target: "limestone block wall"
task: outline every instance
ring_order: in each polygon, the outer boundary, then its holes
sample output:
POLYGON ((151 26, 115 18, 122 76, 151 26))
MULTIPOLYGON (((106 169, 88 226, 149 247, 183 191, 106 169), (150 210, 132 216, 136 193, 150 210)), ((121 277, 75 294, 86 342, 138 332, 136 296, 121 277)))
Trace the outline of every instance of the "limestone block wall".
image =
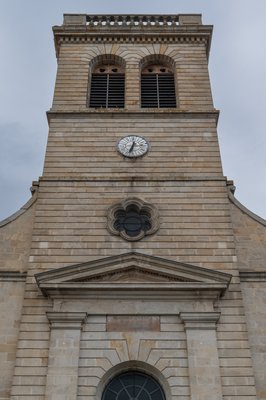
POLYGON ((209 267, 223 269, 235 262, 234 243, 231 227, 226 186, 222 173, 216 133, 216 118, 204 115, 192 117, 150 114, 146 116, 103 114, 98 115, 51 116, 49 137, 43 176, 40 183, 39 198, 36 213, 30 262, 37 268, 52 268, 112 255, 133 250, 209 267), (117 236, 111 235, 107 229, 107 214, 110 206, 128 197, 138 197, 157 206, 160 217, 160 228, 156 234, 135 243, 126 241, 117 236), (126 134, 137 134, 144 135, 150 143, 150 151, 142 159, 132 160, 125 158, 118 153, 116 147, 117 141, 126 134))
POLYGON ((266 280, 264 277, 264 281, 245 281, 241 282, 241 288, 242 288, 245 311, 249 336, 249 341, 251 346, 252 360, 254 369, 258 400, 266 399, 266 340, 265 336, 266 328, 266 280))
POLYGON ((169 386, 171 391, 172 399, 190 399, 186 336, 183 324, 177 316, 157 316, 159 323, 158 329, 154 329, 143 331, 133 331, 125 325, 121 326, 118 321, 116 331, 109 329, 107 316, 89 316, 81 337, 80 350, 78 393, 77 399, 82 400, 93 400, 96 398, 97 390, 104 376, 111 369, 124 363, 124 369, 130 360, 137 361, 136 366, 138 366, 142 363, 152 367, 162 373, 169 386))
POLYGON ((0 271, 17 271, 22 272, 27 271, 28 265, 28 260, 31 244, 31 236, 34 218, 36 194, 24 207, 15 214, 1 222, 0 223, 0 271))
POLYGON ((63 177, 90 178, 118 179, 125 178, 132 179, 139 176, 145 177, 158 176, 167 179, 200 178, 204 180, 213 177, 223 178, 216 129, 216 119, 215 115, 200 114, 196 115, 180 114, 165 114, 154 111, 152 113, 134 114, 127 113, 123 114, 105 112, 77 115, 64 115, 50 116, 50 129, 43 176, 47 178, 59 178, 63 177), (142 158, 134 160, 121 156, 116 149, 117 141, 122 137, 130 134, 143 136, 150 142, 150 151, 142 158))
POLYGON ((231 207, 232 225, 234 233, 236 246, 236 250, 238 261, 239 269, 243 271, 266 271, 266 221, 250 212, 232 197, 232 201, 236 203, 236 204, 231 203, 231 207))
POLYGON ((130 182, 121 180, 116 182, 110 181, 79 181, 73 182, 63 181, 59 182, 42 181, 40 189, 33 234, 30 261, 31 268, 38 269, 49 269, 118 254, 133 250, 156 256, 164 257, 177 261, 192 263, 209 268, 228 270, 234 268, 235 256, 234 243, 230 225, 230 219, 223 181, 206 182, 162 181, 142 181, 130 182), (119 236, 111 235, 107 229, 107 214, 110 206, 124 199, 132 196, 141 198, 157 207, 159 212, 160 224, 159 229, 156 233, 137 242, 130 242, 123 239, 119 236))
POLYGON ((266 329, 266 237, 266 221, 252 213, 243 206, 230 194, 231 204, 232 225, 234 233, 236 246, 236 252, 240 271, 241 283, 241 288, 243 295, 244 310, 246 318, 251 349, 252 359, 255 377, 258 399, 266 399, 266 341, 265 337, 266 329))
POLYGON ((263 268, 265 233, 237 210, 230 210, 225 180, 223 176, 216 131, 217 113, 213 108, 207 65, 206 44, 203 39, 163 43, 113 43, 81 42, 66 39, 60 44, 54 101, 49 116, 50 130, 43 175, 40 181, 37 205, 0 229, 4 245, 0 249, 1 290, 0 305, 0 335, 2 339, 1 367, 5 372, 0 381, 0 400, 55 400, 58 392, 66 400, 100 400, 100 391, 111 371, 142 365, 164 381, 171 400, 202 400, 210 397, 214 400, 257 400, 253 371, 254 367, 259 399, 265 398, 262 345, 264 338, 264 284, 257 286, 245 281, 240 285, 239 268, 263 268), (39 272, 119 254, 133 251, 231 273, 231 285, 221 299, 205 302, 200 296, 195 300, 168 303, 161 301, 108 299, 62 298, 49 299, 38 289, 34 275, 39 272), (126 98, 124 110, 92 110, 87 107, 90 77, 90 62, 102 53, 123 57, 126 67, 126 98), (140 105, 140 64, 145 56, 170 56, 175 66, 177 110, 141 110, 140 105), (154 205, 159 211, 159 230, 137 242, 130 242, 109 233, 107 229, 108 207, 129 197, 138 197, 154 205), (116 152, 117 140, 128 134, 143 135, 150 143, 150 151, 145 157, 135 160, 126 159, 116 152), (197 313, 201 315, 199 323, 194 320, 197 313), (25 276, 14 271, 28 271, 25 276), (13 311, 7 315, 6 306, 13 311), (259 257, 255 257, 254 244, 259 257), (254 228, 252 239, 249 233, 254 228))
POLYGON ((41 295, 30 270, 27 275, 24 296, 22 303, 22 308, 18 339, 16 349, 16 361, 13 375, 11 393, 10 399, 15 400, 27 400, 31 398, 35 400, 44 400, 46 381, 48 357, 50 333, 49 323, 45 313, 50 311, 50 302, 41 295))
POLYGON ((252 354, 249 339, 249 331, 247 327, 246 311, 244 306, 243 297, 238 271, 236 271, 230 285, 228 290, 222 299, 217 302, 217 310, 221 311, 221 316, 217 328, 217 342, 222 383, 223 400, 232 400, 257 399, 252 358, 252 354))
MULTIPOLYGON (((39 292, 32 276, 33 270, 28 276, 22 315, 11 398, 13 400, 25 400, 31 398, 35 400, 44 400, 55 383, 59 386, 72 384, 77 367, 77 394, 79 400, 98 400, 97 391, 104 383, 104 378, 114 368, 123 370, 128 362, 139 361, 161 373, 171 389, 172 400, 189 400, 191 395, 192 376, 189 375, 187 345, 190 339, 190 350, 193 350, 192 343, 196 348, 196 354, 202 364, 201 372, 212 365, 218 371, 216 382, 220 381, 223 400, 256 400, 256 395, 246 322, 238 276, 234 277, 229 289, 225 295, 215 306, 216 311, 221 312, 215 335, 212 330, 204 335, 214 347, 208 356, 203 347, 202 359, 199 352, 202 342, 195 343, 195 338, 201 339, 202 325, 199 334, 190 338, 185 331, 184 323, 179 319, 179 314, 184 308, 184 303, 175 302, 169 305, 164 302, 106 300, 56 300, 54 305, 39 292), (78 340, 75 328, 80 332, 80 326, 75 327, 75 323, 62 318, 59 324, 48 322, 47 314, 87 314, 87 318, 78 340), (151 324, 142 324, 142 330, 134 319, 146 317, 150 315, 153 319, 151 324), (218 361, 215 365, 209 363, 215 349, 218 354, 218 361), (71 367, 73 379, 67 379, 71 367), (217 337, 217 346, 213 341, 217 337), (63 362, 69 358, 70 363, 63 362), (53 380, 47 378, 47 373, 53 380), (60 357, 56 357, 57 351, 60 357)), ((209 305, 200 300, 194 303, 190 301, 186 306, 187 311, 207 312, 211 309, 209 305)), ((203 380, 199 376, 199 382, 203 385, 203 380)), ((209 384, 213 381, 210 377, 209 384)))
MULTIPOLYGON (((189 375, 188 366, 187 337, 183 324, 177 316, 160 316, 160 333, 152 332, 122 332, 106 332, 106 317, 90 317, 82 335, 80 353, 78 396, 79 400, 94 399, 102 378, 108 370, 121 363, 131 360, 139 360, 158 369, 166 379, 170 387, 173 400, 189 400, 191 396, 191 384, 194 377, 189 375)), ((239 321, 233 325, 229 324, 230 316, 222 316, 222 321, 218 325, 217 340, 218 346, 220 376, 217 376, 217 380, 221 379, 222 391, 222 398, 226 400, 243 398, 256 399, 256 394, 246 329, 242 330, 240 320, 235 315, 231 317, 231 324, 234 318, 239 321), (238 334, 232 335, 230 331, 231 328, 238 329, 238 334)), ((201 396, 208 396, 208 390, 205 382, 201 380, 202 371, 210 366, 211 355, 206 349, 200 359, 201 371, 198 375, 196 384, 197 390, 201 391, 201 384, 206 389, 202 391, 201 396)), ((201 347, 206 337, 209 342, 209 351, 211 351, 211 338, 208 332, 202 332, 201 347)), ((194 339, 194 344, 199 352, 202 351, 194 339)), ((209 374, 208 384, 212 381, 211 374, 209 374)), ((200 331, 195 333, 200 341, 200 331)), ((196 359, 196 350, 192 350, 196 359)), ((216 368, 217 364, 211 367, 216 368)))
POLYGON ((28 266, 28 261, 31 245, 31 237, 35 207, 36 194, 23 208, 10 217, 0 223, 0 372, 0 400, 9 400, 16 358, 16 349, 20 326, 22 305, 23 303, 26 273, 28 266))
POLYGON ((23 304, 24 290, 24 284, 25 276, 18 274, 5 274, 0 273, 0 372, 0 400, 9 400, 14 369, 16 358, 16 348, 20 325, 22 304, 23 304))

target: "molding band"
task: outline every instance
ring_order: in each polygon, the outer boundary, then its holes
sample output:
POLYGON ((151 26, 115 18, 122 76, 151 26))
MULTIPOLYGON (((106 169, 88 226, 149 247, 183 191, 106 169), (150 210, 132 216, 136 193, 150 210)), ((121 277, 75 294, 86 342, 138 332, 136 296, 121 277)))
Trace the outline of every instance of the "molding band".
POLYGON ((220 317, 220 313, 218 312, 180 312, 180 317, 183 322, 185 326, 185 330, 189 329, 202 330, 216 330, 217 323, 220 317))
POLYGON ((243 282, 266 282, 266 271, 240 271, 239 276, 240 274, 240 281, 243 282))
POLYGON ((81 312, 47 312, 46 314, 52 329, 72 329, 70 330, 76 329, 80 330, 85 322, 87 315, 87 313, 81 312))
POLYGON ((27 274, 25 272, 13 271, 0 271, 0 281, 13 282, 24 282, 26 279, 27 274))

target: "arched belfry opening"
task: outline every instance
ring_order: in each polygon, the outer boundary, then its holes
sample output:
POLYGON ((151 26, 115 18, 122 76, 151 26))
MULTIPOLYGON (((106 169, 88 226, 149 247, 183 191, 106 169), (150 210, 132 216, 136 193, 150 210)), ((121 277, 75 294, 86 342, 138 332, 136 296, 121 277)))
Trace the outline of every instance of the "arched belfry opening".
POLYGON ((125 64, 123 58, 113 55, 102 55, 95 58, 91 64, 89 86, 89 106, 93 108, 124 108, 125 86, 125 64))
POLYGON ((141 108, 172 108, 176 107, 176 94, 175 73, 175 69, 173 61, 170 57, 159 55, 153 55, 145 58, 140 64, 141 70, 141 108))

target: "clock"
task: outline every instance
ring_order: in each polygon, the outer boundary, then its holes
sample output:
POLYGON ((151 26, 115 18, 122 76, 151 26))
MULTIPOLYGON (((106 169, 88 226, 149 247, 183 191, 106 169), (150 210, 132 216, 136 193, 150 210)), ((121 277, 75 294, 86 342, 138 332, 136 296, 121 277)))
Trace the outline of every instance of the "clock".
POLYGON ((117 149, 120 153, 126 157, 133 158, 141 157, 147 153, 149 149, 149 144, 147 140, 143 137, 135 135, 129 135, 120 139, 117 145, 117 149))

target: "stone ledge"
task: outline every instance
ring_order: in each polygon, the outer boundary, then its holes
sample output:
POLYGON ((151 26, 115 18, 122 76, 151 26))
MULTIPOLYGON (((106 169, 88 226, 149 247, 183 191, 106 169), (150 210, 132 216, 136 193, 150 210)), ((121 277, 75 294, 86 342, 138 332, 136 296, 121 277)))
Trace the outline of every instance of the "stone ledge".
POLYGON ((105 117, 108 118, 118 115, 119 118, 126 118, 130 115, 133 115, 137 117, 145 118, 147 116, 149 118, 152 116, 156 118, 161 118, 163 117, 168 118, 172 115, 176 117, 198 118, 215 117, 218 121, 219 114, 219 110, 215 109, 205 110, 187 110, 175 108, 166 108, 162 109, 156 108, 147 109, 142 108, 134 109, 135 110, 124 108, 119 109, 117 108, 97 108, 81 107, 69 109, 65 106, 61 107, 54 107, 47 111, 47 117, 49 122, 50 117, 55 116, 66 116, 70 115, 72 118, 75 116, 79 118, 83 116, 92 115, 92 114, 97 115, 101 118, 105 117))
POLYGON ((65 176, 51 177, 45 176, 39 178, 40 182, 102 182, 189 182, 200 182, 205 181, 216 182, 225 182, 227 177, 221 176, 215 176, 211 177, 207 176, 202 177, 191 177, 183 176, 185 177, 175 176, 163 175, 153 176, 149 176, 145 175, 141 176, 140 175, 136 176, 129 175, 122 176, 118 176, 114 177, 114 174, 110 175, 111 176, 106 175, 103 177, 85 177, 65 176))
POLYGON ((51 328, 56 329, 81 329, 83 324, 84 323, 87 316, 87 313, 81 312, 47 312, 46 314, 50 324, 51 328))
POLYGON ((243 282, 266 282, 266 271, 240 271, 239 276, 240 274, 240 281, 243 282))
POLYGON ((0 271, 0 281, 11 282, 24 282, 26 279, 27 274, 17 271, 0 271))
POLYGON ((179 316, 184 323, 185 325, 185 329, 207 330, 211 330, 216 329, 216 326, 218 321, 220 317, 220 313, 218 312, 181 312, 179 316))

